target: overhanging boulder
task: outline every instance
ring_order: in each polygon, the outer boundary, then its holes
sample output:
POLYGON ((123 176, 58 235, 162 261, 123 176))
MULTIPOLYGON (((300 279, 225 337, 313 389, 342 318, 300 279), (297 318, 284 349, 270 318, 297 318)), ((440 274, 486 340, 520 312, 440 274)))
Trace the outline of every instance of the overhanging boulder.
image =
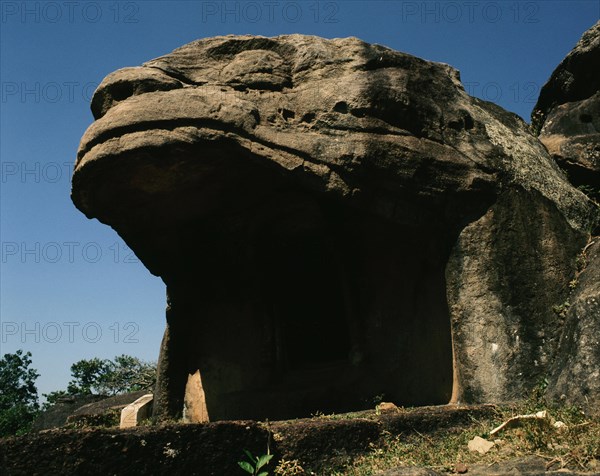
POLYGON ((192 398, 193 413, 209 419, 282 418, 369 407, 376 396, 407 405, 507 400, 522 397, 548 369, 563 323, 551 308, 565 298, 578 254, 597 220, 597 210, 587 197, 571 186, 542 145, 517 116, 466 94, 455 69, 351 38, 330 40, 291 34, 279 37, 229 36, 196 41, 139 67, 120 70, 106 77, 94 95, 92 107, 96 120, 82 138, 73 179, 72 200, 83 213, 115 228, 153 274, 160 276, 168 287, 167 327, 162 345, 154 407, 159 416, 178 416, 192 398))

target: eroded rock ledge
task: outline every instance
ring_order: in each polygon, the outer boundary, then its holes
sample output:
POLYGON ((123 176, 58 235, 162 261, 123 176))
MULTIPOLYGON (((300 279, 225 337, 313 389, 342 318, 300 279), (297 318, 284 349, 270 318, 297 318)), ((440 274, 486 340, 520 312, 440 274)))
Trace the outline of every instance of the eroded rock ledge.
POLYGON ((569 182, 521 118, 466 94, 455 69, 351 38, 328 40, 309 36, 291 35, 278 37, 230 36, 198 40, 139 67, 122 69, 106 77, 94 95, 92 107, 96 120, 82 138, 73 179, 72 200, 83 213, 113 227, 154 274, 163 278, 168 290, 167 328, 162 344, 155 406, 158 416, 180 416, 185 403, 187 419, 284 418, 368 408, 376 395, 404 405, 499 401, 520 398, 548 371, 562 330, 562 319, 551 309, 566 298, 576 269, 575 258, 598 219, 596 207, 569 182))
POLYGON ((600 20, 595 25, 586 31, 578 43, 557 67, 541 91, 539 99, 532 114, 532 122, 538 130, 540 139, 560 166, 567 171, 571 182, 580 187, 600 202, 600 20))

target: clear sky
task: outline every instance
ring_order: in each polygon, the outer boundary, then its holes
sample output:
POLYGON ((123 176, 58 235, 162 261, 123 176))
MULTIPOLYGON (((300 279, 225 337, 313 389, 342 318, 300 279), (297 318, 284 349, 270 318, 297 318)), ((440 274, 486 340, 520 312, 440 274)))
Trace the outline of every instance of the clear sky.
POLYGON ((33 366, 42 374, 37 383, 40 394, 66 387, 72 362, 97 356, 109 359, 124 352, 147 360, 156 360, 164 326, 164 284, 144 268, 112 229, 82 215, 70 202, 70 177, 80 137, 93 120, 88 104, 94 89, 104 76, 119 68, 138 65, 196 39, 225 34, 258 34, 266 36, 299 32, 331 38, 353 36, 431 60, 449 63, 460 70, 465 87, 471 94, 492 101, 528 119, 542 85, 585 30, 600 18, 600 0, 471 1, 313 1, 9 1, 1 0, 0 201, 1 280, 0 285, 0 350, 2 354, 21 348, 33 352, 33 366))

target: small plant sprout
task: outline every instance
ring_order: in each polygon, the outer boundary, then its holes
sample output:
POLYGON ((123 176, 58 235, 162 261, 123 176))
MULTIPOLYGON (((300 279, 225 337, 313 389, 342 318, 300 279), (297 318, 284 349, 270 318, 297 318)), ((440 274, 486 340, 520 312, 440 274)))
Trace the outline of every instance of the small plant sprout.
POLYGON ((268 476, 268 472, 264 471, 260 472, 261 468, 268 464, 273 457, 274 456, 270 454, 266 454, 259 457, 254 456, 247 450, 243 450, 250 462, 244 461, 238 462, 238 465, 245 471, 250 474, 254 476, 268 476))

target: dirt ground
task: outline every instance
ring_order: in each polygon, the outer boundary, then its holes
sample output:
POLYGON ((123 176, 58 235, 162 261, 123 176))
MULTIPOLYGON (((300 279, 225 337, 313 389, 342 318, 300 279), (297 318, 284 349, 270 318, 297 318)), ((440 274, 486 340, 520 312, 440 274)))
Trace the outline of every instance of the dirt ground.
MULTIPOLYGON (((0 440, 0 472, 3 476, 14 475, 54 475, 75 474, 96 475, 161 474, 178 475, 243 475, 238 463, 245 459, 244 449, 255 455, 274 454, 273 464, 269 465, 270 475, 278 460, 300 460, 306 474, 331 474, 333 468, 342 468, 357 456, 366 454, 383 443, 383 439, 390 435, 409 434, 431 435, 449 428, 459 430, 475 420, 492 417, 497 410, 492 406, 440 406, 385 412, 367 411, 359 413, 280 422, 228 421, 203 424, 176 424, 157 426, 145 426, 124 430, 113 428, 73 429, 57 429, 0 440)), ((388 474, 414 474, 401 472, 388 474)))

